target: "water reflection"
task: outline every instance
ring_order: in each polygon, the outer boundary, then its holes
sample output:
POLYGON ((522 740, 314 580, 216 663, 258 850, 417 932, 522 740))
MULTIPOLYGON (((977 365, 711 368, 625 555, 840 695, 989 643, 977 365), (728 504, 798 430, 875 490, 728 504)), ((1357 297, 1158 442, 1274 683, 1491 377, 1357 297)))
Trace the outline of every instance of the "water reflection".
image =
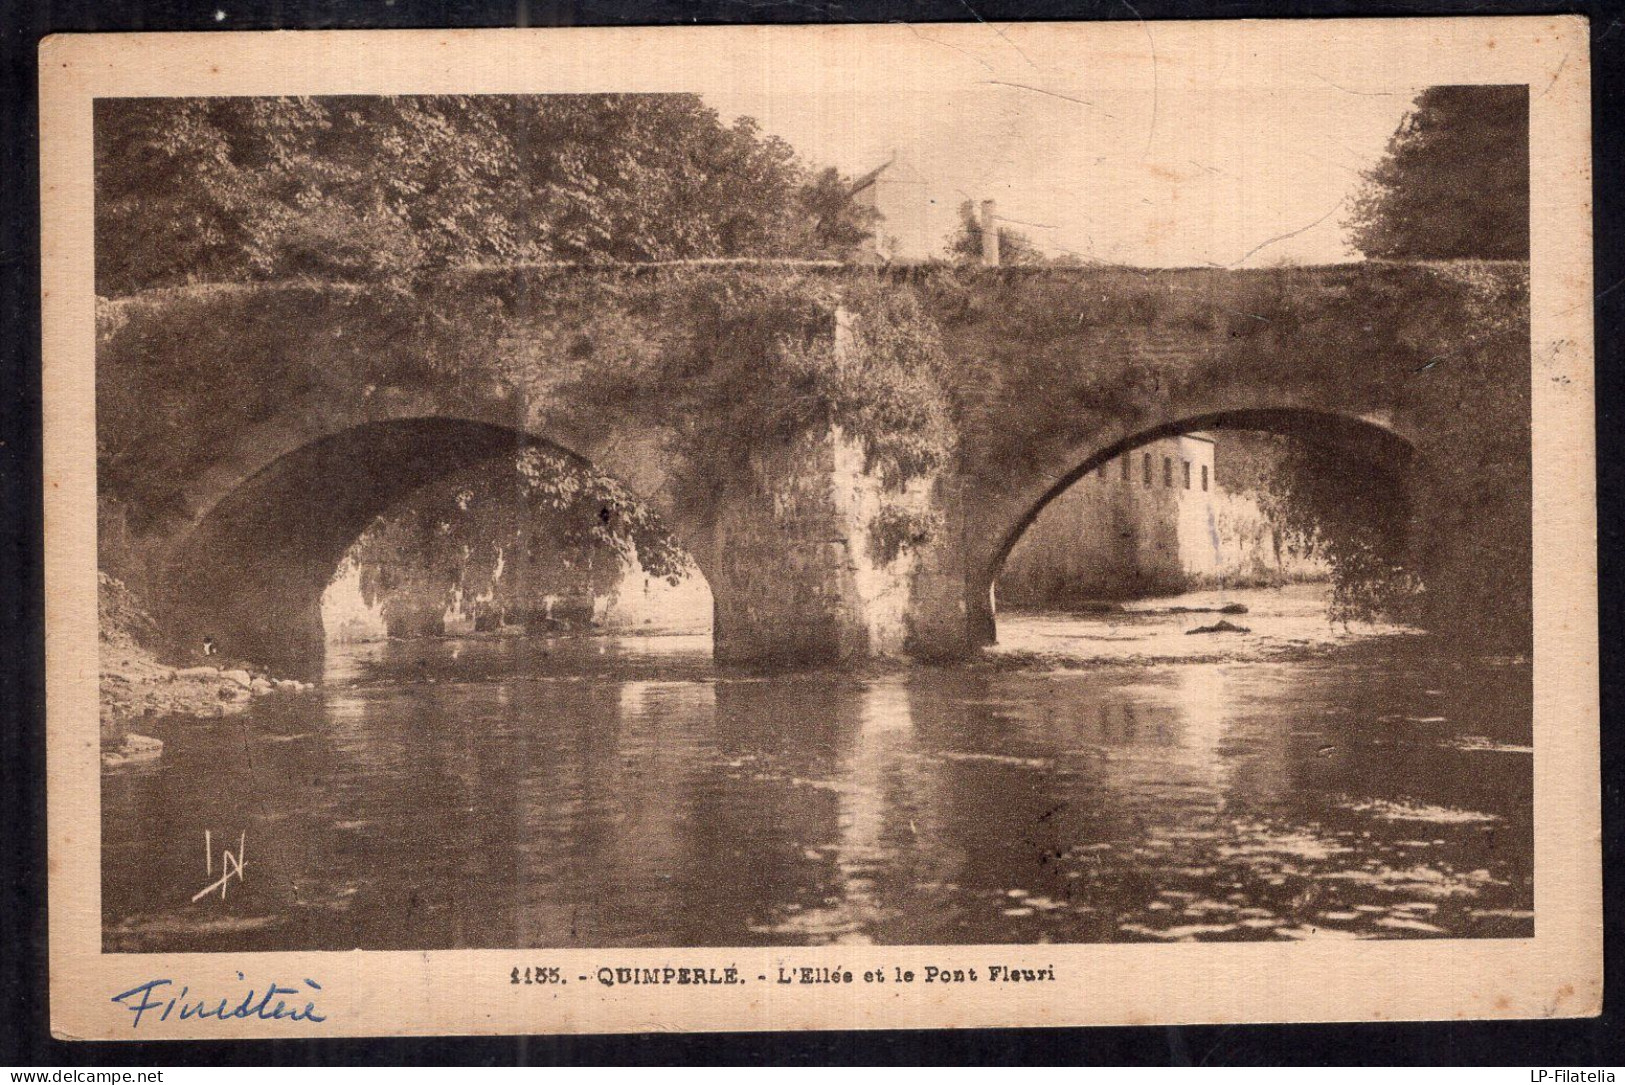
POLYGON ((1074 670, 922 669, 876 676, 817 673, 768 678, 718 675, 692 639, 640 637, 404 643, 359 647, 333 660, 326 685, 308 694, 264 698, 241 717, 157 722, 167 752, 153 768, 104 777, 104 902, 108 949, 135 950, 1092 941, 1322 937, 1521 936, 1532 932, 1528 667, 1442 657, 1415 637, 1348 643, 1319 658, 1101 666, 1074 670), (201 879, 203 831, 247 836, 251 875, 226 898, 189 902, 201 879))

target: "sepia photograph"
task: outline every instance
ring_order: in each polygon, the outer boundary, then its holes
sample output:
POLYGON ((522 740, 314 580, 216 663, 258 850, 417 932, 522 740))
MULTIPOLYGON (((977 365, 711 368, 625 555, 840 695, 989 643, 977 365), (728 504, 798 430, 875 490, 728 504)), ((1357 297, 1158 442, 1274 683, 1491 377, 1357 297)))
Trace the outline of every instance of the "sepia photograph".
MULTIPOLYGON (((1532 333, 1532 105, 1550 81, 1241 59, 1269 33, 1224 23, 1180 38, 1123 26, 1103 53, 1055 28, 920 27, 909 46, 944 68, 830 61, 829 39, 796 38, 804 80, 758 79, 689 62, 687 81, 544 90, 239 86, 88 93, 78 124, 93 329, 83 324, 93 465, 94 635, 95 734, 95 783, 73 801, 96 843, 75 894, 95 958, 164 955, 165 969, 96 994, 96 1019, 143 1034, 275 995, 314 1023, 332 1016, 318 972, 221 966, 185 987, 173 961, 356 951, 502 951, 494 982, 609 995, 693 969, 695 984, 900 984, 881 949, 931 947, 908 981, 1060 991, 1087 978, 1051 948, 1244 943, 1309 953, 1308 943, 1475 946, 1573 933, 1538 905, 1536 759, 1560 756, 1537 712, 1537 490, 1558 503, 1591 462, 1538 460, 1538 340, 1532 333)), ((1454 37, 1526 37, 1563 21, 1503 19, 1454 37)), ((1564 719, 1595 755, 1594 705, 1564 719)), ((1567 341, 1574 382, 1589 389, 1589 346, 1567 341)))

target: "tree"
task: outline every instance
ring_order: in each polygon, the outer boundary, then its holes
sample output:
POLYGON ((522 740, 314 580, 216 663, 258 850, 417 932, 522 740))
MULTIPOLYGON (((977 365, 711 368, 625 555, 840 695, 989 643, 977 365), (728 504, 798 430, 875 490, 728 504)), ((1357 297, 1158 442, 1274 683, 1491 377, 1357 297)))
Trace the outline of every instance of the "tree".
POLYGON ((1421 92, 1389 143, 1384 158, 1363 174, 1364 186, 1345 225, 1355 247, 1369 257, 1393 259, 1529 259, 1529 171, 1527 87, 1521 86, 1437 86, 1421 92))
POLYGON ((243 281, 297 277, 357 281, 399 280, 461 264, 538 260, 633 261, 704 257, 845 257, 869 236, 871 219, 846 198, 847 182, 834 170, 814 172, 780 138, 764 135, 749 117, 727 125, 695 95, 448 96, 100 100, 95 123, 97 285, 105 296, 197 281, 243 281))
POLYGON ((874 234, 874 227, 881 217, 877 209, 861 207, 853 203, 852 181, 831 167, 820 171, 801 187, 797 195, 800 227, 806 233, 796 247, 807 253, 836 258, 848 258, 857 252, 874 234))
POLYGON ((363 597, 370 606, 379 606, 390 626, 432 630, 449 606, 458 603, 466 615, 481 620, 546 610, 548 597, 582 598, 611 593, 630 564, 674 584, 693 571, 690 560, 659 519, 618 483, 586 464, 550 449, 532 446, 515 455, 464 469, 431 484, 372 522, 351 547, 345 559, 360 568, 363 597))
MULTIPOLYGON (((974 263, 980 259, 982 250, 980 221, 974 201, 966 199, 959 207, 960 226, 948 237, 946 252, 948 259, 957 263, 974 263)), ((1027 235, 1013 228, 1001 225, 998 229, 1001 264, 1019 265, 1072 264, 1080 262, 1069 254, 1052 258, 1043 253, 1027 235)))

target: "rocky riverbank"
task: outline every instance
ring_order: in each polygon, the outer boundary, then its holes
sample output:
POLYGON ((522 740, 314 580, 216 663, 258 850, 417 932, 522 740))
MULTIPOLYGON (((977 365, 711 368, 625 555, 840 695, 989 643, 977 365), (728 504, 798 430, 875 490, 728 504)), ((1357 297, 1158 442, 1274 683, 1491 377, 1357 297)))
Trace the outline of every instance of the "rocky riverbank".
POLYGON ((154 648, 157 641, 156 626, 121 582, 102 573, 99 585, 99 641, 100 737, 110 756, 137 760, 157 755, 151 741, 136 733, 140 719, 178 714, 213 718, 240 709, 257 695, 308 689, 309 684, 271 676, 228 663, 223 666, 170 666, 161 662, 154 648))

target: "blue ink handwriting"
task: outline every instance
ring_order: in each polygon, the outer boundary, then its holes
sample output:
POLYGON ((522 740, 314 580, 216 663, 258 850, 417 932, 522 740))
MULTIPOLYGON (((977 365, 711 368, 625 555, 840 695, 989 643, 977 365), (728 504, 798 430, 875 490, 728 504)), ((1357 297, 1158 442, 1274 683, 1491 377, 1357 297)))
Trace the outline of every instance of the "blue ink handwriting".
MULTIPOLYGON (((318 1011, 314 996, 308 997, 302 1008, 291 1008, 285 996, 306 996, 307 992, 303 987, 281 985, 273 981, 259 994, 252 987, 234 1004, 232 996, 218 998, 189 996, 190 986, 183 985, 179 993, 168 998, 160 988, 173 988, 175 981, 166 978, 150 980, 112 997, 111 1001, 121 1004, 132 1013, 132 1028, 139 1028, 145 1015, 155 1014, 158 1021, 167 1021, 173 1013, 177 1020, 214 1018, 223 1021, 242 1019, 322 1022, 327 1018, 318 1011)), ((321 985, 307 977, 303 982, 310 990, 321 991, 321 985)), ((244 973, 238 971, 236 975, 239 982, 245 980, 244 973)))

